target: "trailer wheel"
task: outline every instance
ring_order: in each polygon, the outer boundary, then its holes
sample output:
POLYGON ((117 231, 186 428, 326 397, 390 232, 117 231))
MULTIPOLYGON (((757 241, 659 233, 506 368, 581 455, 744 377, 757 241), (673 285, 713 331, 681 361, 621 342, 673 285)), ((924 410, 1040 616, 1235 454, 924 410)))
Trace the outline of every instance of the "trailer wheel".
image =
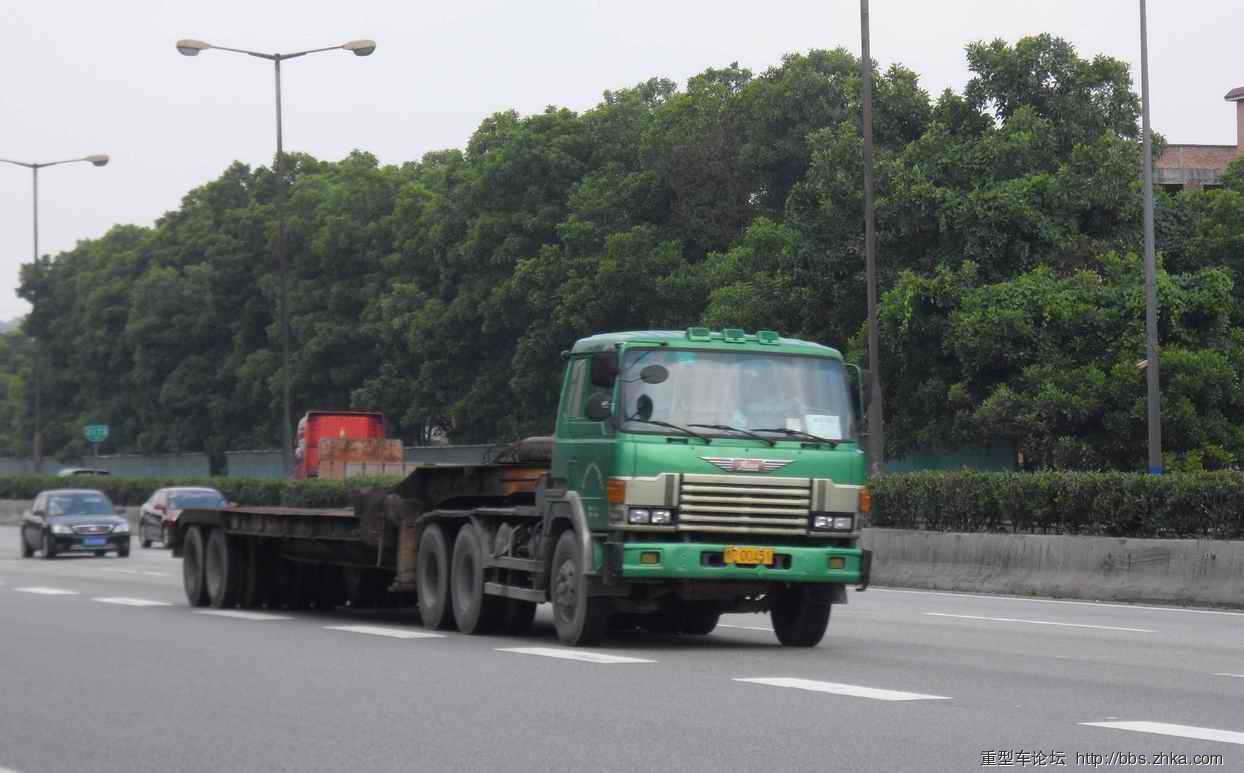
POLYGON ((185 535, 183 547, 183 583, 185 594, 190 605, 196 607, 206 606, 208 602, 204 571, 204 546, 201 528, 196 525, 188 528, 185 535))
POLYGON ((776 635, 782 645, 796 647, 812 647, 820 642, 828 627, 832 605, 829 585, 801 585, 778 593, 771 603, 770 616, 776 635))
POLYGON ((241 557, 237 539, 229 539, 220 528, 210 530, 205 551, 204 571, 206 590, 209 604, 214 608, 218 609, 231 607, 236 605, 243 578, 241 557))
POLYGON ((484 591, 484 557, 479 530, 472 524, 466 524, 459 531, 455 541, 451 570, 451 601, 457 626, 461 632, 469 634, 484 634, 494 632, 504 620, 506 610, 504 597, 488 595, 484 591))
POLYGON ((552 596, 555 626, 560 640, 564 643, 573 646, 587 646, 599 643, 609 618, 608 598, 602 597, 592 597, 588 595, 588 582, 583 570, 588 558, 581 555, 575 532, 569 530, 562 533, 556 545, 552 569, 552 596))
POLYGON ((446 629, 454 626, 454 611, 450 601, 449 562, 449 551, 443 528, 438 524, 430 524, 424 530, 420 538, 416 559, 416 587, 421 620, 426 627, 437 629, 446 629))

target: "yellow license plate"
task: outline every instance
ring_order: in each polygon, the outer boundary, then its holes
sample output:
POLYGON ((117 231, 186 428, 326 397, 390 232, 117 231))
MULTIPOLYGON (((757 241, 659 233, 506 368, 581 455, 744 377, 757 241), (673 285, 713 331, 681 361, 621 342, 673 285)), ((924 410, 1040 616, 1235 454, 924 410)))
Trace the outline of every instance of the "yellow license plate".
POLYGON ((746 547, 739 547, 731 546, 724 549, 724 562, 728 564, 764 565, 768 566, 774 564, 774 548, 746 547))

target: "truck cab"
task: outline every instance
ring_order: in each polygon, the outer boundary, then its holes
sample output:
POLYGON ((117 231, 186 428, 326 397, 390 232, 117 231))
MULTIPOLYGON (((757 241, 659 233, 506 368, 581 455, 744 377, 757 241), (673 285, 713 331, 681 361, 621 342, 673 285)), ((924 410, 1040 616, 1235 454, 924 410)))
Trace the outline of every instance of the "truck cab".
POLYGON ((591 537, 591 592, 608 598, 613 614, 633 615, 640 625, 661 618, 698 622, 705 629, 724 611, 769 611, 783 643, 814 645, 825 632, 831 604, 846 602, 845 585, 866 582, 869 555, 857 547, 861 514, 869 509, 865 458, 857 438, 855 412, 847 370, 838 351, 818 344, 783 338, 772 332, 694 328, 684 331, 641 331, 594 336, 579 341, 567 355, 545 505, 578 513, 591 537))

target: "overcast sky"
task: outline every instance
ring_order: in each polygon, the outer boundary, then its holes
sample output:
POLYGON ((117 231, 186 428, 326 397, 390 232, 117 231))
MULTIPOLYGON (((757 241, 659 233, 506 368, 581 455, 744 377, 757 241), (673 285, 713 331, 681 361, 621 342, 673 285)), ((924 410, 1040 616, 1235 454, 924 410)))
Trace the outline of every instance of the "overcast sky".
MULTIPOLYGON (((113 159, 105 168, 76 163, 40 172, 40 249, 55 254, 118 223, 151 224, 192 188, 216 177, 236 158, 252 165, 269 164, 274 152, 273 82, 270 62, 213 50, 191 59, 177 54, 173 41, 189 36, 222 46, 284 52, 337 44, 353 38, 375 38, 379 48, 370 58, 329 51, 287 63, 283 79, 286 148, 335 161, 355 148, 371 151, 384 163, 400 163, 437 148, 462 147, 483 116, 512 107, 527 115, 553 103, 580 111, 596 105, 601 93, 659 76, 678 80, 734 60, 758 73, 778 62, 783 53, 817 48, 859 48, 859 4, 855 1, 556 0, 420 2, 215 0, 208 2, 12 0, 0 3, 0 117, 0 158, 42 162, 107 152, 113 159)), ((1085 57, 1103 52, 1131 63, 1139 92, 1138 0, 872 0, 872 53, 882 67, 898 62, 916 70, 929 93, 962 88, 968 77, 962 48, 971 41, 1050 32, 1070 40, 1085 57)), ((1244 27, 1244 6, 1236 0, 1194 2, 1150 2, 1150 57, 1154 128, 1173 142, 1235 144, 1234 109, 1222 96, 1244 82, 1238 35, 1244 27)), ((0 321, 24 314, 28 306, 15 295, 19 265, 31 258, 31 172, 0 163, 0 321)))

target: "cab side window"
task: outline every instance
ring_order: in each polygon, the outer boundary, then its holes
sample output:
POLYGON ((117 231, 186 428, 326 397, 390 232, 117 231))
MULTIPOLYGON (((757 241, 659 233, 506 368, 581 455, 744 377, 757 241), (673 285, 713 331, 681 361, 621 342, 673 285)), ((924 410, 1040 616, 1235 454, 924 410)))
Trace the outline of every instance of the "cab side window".
POLYGON ((578 358, 572 362, 566 390, 563 414, 566 418, 583 418, 586 402, 586 387, 588 363, 588 358, 578 358))

